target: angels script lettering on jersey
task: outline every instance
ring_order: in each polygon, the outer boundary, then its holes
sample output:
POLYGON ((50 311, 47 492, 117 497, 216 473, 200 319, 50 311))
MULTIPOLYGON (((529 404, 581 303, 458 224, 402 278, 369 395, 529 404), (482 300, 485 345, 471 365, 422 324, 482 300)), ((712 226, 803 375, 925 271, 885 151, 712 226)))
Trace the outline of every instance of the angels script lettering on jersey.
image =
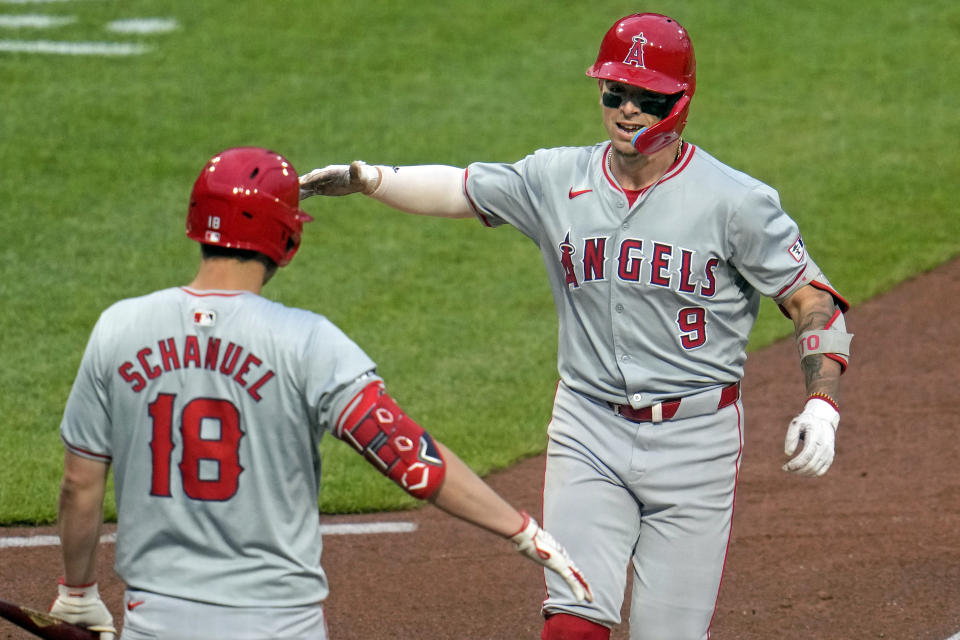
POLYGON ((118 369, 119 376, 130 384, 133 391, 139 393, 147 386, 147 381, 158 378, 167 372, 193 367, 210 371, 228 377, 245 389, 256 402, 261 401, 260 389, 276 375, 271 368, 263 372, 257 371, 263 363, 261 359, 241 345, 231 342, 224 346, 220 338, 212 337, 206 338, 206 345, 202 348, 197 335, 186 335, 179 345, 174 337, 158 340, 156 348, 145 346, 136 352, 135 357, 123 363, 118 369), (248 380, 259 375, 251 384, 248 380))
MULTIPOLYGON (((702 297, 712 297, 716 292, 716 277, 714 273, 720 262, 718 257, 707 258, 698 274, 694 262, 695 251, 675 247, 668 243, 650 242, 649 257, 644 254, 644 240, 635 238, 623 239, 616 253, 616 274, 620 281, 642 283, 660 287, 672 288, 684 293, 696 294, 702 297)), ((565 276, 565 284, 577 289, 581 283, 607 280, 607 260, 606 249, 608 236, 584 238, 580 262, 582 279, 578 276, 573 257, 578 254, 568 231, 563 241, 558 244, 561 253, 560 260, 565 276)))

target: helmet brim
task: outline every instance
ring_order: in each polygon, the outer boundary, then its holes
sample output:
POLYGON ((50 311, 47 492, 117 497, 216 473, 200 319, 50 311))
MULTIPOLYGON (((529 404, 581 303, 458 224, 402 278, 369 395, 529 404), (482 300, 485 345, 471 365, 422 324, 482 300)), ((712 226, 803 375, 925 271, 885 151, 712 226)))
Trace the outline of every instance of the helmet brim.
POLYGON ((608 61, 600 64, 595 64, 587 69, 586 75, 593 78, 612 81, 639 87, 654 92, 664 94, 673 94, 687 91, 689 87, 687 83, 678 82, 674 79, 666 75, 653 70, 638 68, 620 63, 608 61))

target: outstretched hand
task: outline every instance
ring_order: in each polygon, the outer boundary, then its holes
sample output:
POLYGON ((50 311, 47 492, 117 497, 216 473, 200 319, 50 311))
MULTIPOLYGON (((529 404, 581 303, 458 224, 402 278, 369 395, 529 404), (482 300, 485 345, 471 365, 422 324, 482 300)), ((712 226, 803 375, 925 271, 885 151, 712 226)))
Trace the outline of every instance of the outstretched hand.
POLYGON ((370 193, 376 189, 380 180, 380 174, 378 169, 361 161, 355 161, 348 165, 329 165, 299 176, 300 192, 300 201, 315 195, 338 196, 348 195, 354 193, 370 193))

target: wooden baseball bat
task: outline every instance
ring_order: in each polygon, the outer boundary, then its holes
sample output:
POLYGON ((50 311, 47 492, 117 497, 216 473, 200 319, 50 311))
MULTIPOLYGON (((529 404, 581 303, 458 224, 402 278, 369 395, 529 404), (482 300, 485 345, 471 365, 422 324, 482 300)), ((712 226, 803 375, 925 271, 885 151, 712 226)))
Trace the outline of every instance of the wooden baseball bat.
POLYGON ((98 640, 99 634, 79 626, 55 618, 46 613, 41 612, 0 599, 0 617, 1 617, 45 640, 98 640))

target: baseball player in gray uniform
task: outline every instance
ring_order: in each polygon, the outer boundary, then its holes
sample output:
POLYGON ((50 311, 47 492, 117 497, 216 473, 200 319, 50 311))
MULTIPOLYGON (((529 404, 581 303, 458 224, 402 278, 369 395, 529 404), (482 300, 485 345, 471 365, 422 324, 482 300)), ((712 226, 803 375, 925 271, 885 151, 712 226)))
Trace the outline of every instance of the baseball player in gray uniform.
POLYGON ((51 613, 101 632, 102 640, 115 636, 112 617, 97 593, 95 561, 108 469, 113 466, 118 514, 115 569, 127 586, 123 639, 326 639, 322 603, 329 591, 322 567, 317 498, 322 473, 317 446, 325 430, 352 446, 404 490, 464 520, 512 540, 524 555, 564 576, 574 600, 592 598, 589 587, 564 549, 529 516, 512 508, 445 447, 404 413, 388 393, 372 359, 325 317, 261 298, 260 289, 297 251, 307 214, 300 210, 297 172, 282 156, 262 148, 229 149, 209 160, 192 188, 186 235, 202 244, 203 260, 192 283, 116 303, 102 314, 94 327, 64 412, 60 433, 67 449, 58 513, 65 571, 51 613))
POLYGON ((593 585, 594 602, 580 602, 562 581, 547 573, 543 639, 605 639, 620 620, 628 565, 632 565, 631 636, 634 640, 698 640, 709 636, 730 534, 736 483, 742 457, 744 414, 740 391, 747 341, 763 295, 773 298, 794 322, 808 396, 785 434, 786 472, 815 476, 825 473, 833 461, 841 372, 847 365, 851 337, 843 326, 846 304, 808 254, 796 223, 782 210, 776 190, 726 165, 681 137, 695 88, 695 57, 687 31, 673 19, 658 14, 634 14, 618 20, 604 36, 596 60, 586 73, 598 81, 603 123, 609 139, 590 147, 542 149, 513 164, 473 163, 465 169, 440 165, 393 167, 355 163, 323 167, 301 176, 301 197, 360 192, 405 212, 455 218, 476 216, 487 227, 510 224, 535 241, 542 254, 559 317, 558 384, 548 435, 542 520, 581 562, 593 585))

